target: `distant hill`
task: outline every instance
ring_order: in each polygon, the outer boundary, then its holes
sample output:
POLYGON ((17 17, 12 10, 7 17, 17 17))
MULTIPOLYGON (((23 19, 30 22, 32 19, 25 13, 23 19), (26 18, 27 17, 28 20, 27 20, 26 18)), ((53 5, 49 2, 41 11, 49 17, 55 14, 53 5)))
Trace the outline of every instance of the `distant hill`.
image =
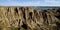
POLYGON ((45 10, 52 9, 56 9, 60 8, 60 7, 56 6, 38 6, 33 8, 36 10, 45 10))

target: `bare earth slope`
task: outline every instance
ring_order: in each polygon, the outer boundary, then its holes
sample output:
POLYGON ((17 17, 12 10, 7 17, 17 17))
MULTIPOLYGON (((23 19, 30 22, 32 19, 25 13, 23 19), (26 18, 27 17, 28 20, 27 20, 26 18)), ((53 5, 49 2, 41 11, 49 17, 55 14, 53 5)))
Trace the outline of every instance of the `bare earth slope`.
POLYGON ((30 7, 0 7, 0 30, 60 30, 60 9, 56 9, 42 10, 35 10, 30 7))

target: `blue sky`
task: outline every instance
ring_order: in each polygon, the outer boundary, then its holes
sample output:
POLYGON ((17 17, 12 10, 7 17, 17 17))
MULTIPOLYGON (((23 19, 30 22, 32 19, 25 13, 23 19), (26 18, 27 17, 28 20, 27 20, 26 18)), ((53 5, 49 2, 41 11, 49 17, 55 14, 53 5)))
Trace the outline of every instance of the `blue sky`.
POLYGON ((0 6, 60 6, 60 0, 0 0, 0 6))

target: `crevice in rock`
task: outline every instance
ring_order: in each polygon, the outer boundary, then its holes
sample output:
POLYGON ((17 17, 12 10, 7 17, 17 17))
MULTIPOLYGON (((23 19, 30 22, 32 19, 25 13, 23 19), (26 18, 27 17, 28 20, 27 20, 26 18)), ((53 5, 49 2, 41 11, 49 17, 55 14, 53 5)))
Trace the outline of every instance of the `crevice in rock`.
POLYGON ((7 12, 9 12, 9 8, 8 7, 7 12))
POLYGON ((20 30, 20 20, 22 19, 19 19, 18 26, 18 30, 20 30))
POLYGON ((60 19, 60 14, 59 16, 54 16, 59 19, 60 19))
POLYGON ((24 16, 26 16, 24 12, 23 15, 23 17, 26 21, 26 17, 24 16))
POLYGON ((23 23, 22 28, 25 28, 23 29, 27 30, 27 24, 23 23))
POLYGON ((48 25, 49 24, 48 21, 46 12, 42 12, 43 17, 44 21, 45 24, 45 21, 48 25))
POLYGON ((15 13, 19 14, 18 13, 18 10, 19 9, 15 8, 15 13))
POLYGON ((32 20, 32 12, 30 12, 29 15, 32 20))
POLYGON ((56 11, 60 13, 60 8, 56 11))
POLYGON ((56 22, 57 28, 57 30, 60 30, 60 23, 58 22, 56 22))

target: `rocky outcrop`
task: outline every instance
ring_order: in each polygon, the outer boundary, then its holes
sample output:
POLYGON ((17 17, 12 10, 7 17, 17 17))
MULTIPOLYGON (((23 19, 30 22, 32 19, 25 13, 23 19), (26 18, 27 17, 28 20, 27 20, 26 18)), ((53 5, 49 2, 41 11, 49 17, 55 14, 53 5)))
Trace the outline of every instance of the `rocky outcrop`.
POLYGON ((22 29, 27 30, 60 30, 60 9, 55 9, 41 10, 35 10, 31 7, 0 7, 0 30, 14 30, 16 28, 18 30, 24 30, 22 29))

